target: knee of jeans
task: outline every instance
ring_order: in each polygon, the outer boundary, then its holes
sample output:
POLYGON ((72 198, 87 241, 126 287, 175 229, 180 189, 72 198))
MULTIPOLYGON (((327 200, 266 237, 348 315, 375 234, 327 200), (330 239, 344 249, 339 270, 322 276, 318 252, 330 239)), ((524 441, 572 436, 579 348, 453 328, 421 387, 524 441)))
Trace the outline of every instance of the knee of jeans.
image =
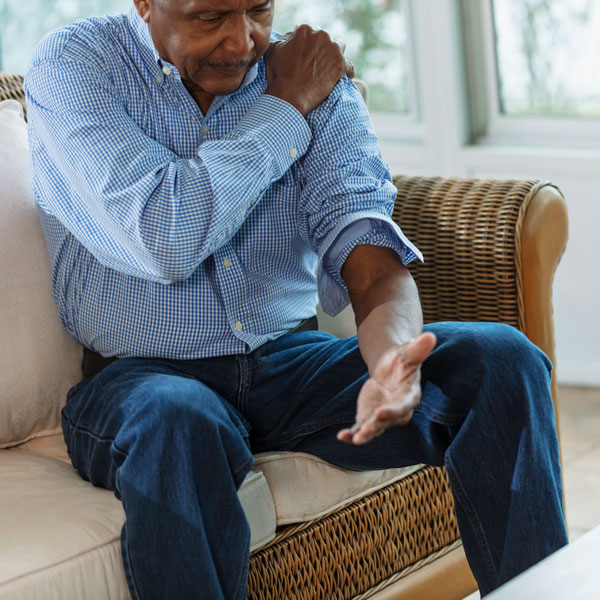
POLYGON ((531 412, 535 404, 535 411, 546 413, 554 412, 550 391, 550 382, 552 365, 548 357, 521 332, 515 328, 504 324, 487 323, 481 325, 478 332, 473 334, 479 336, 477 341, 479 366, 486 378, 491 402, 505 414, 511 414, 516 418, 516 414, 531 412))
POLYGON ((550 374, 552 367, 551 362, 543 352, 527 339, 525 335, 515 328, 506 324, 489 322, 462 324, 448 339, 449 345, 448 350, 460 358, 467 365, 471 368, 478 364, 485 373, 496 368, 500 372, 509 367, 512 371, 524 369, 540 369, 550 374))
POLYGON ((536 372, 545 375, 551 375, 552 365, 548 357, 521 332, 512 326, 498 323, 489 323, 485 328, 487 341, 481 343, 486 359, 495 361, 499 366, 504 365, 511 368, 512 373, 521 371, 536 372))

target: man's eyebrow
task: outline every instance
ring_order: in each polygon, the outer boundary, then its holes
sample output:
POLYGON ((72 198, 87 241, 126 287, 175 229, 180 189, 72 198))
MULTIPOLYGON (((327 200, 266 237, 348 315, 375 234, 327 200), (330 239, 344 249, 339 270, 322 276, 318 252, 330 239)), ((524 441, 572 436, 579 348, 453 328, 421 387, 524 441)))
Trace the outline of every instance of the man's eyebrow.
MULTIPOLYGON (((207 8, 205 9, 197 9, 190 12, 190 16, 203 15, 208 15, 206 14, 215 15, 224 15, 234 11, 227 9, 222 10, 214 8, 207 8)), ((263 2, 255 5, 248 8, 248 10, 253 10, 267 7, 268 5, 272 4, 273 0, 267 0, 263 2)))

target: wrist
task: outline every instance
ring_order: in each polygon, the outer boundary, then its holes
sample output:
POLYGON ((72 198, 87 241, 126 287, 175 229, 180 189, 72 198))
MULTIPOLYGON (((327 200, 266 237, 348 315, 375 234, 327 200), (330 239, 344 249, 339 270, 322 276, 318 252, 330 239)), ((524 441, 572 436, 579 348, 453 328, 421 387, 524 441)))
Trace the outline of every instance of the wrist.
POLYGON ((297 110, 305 118, 309 111, 307 110, 306 106, 295 97, 294 97, 288 93, 280 92, 268 86, 264 93, 271 96, 275 97, 289 104, 297 110))
POLYGON ((398 349, 407 343, 415 339, 421 333, 422 325, 419 319, 411 319, 399 313, 398 306, 393 303, 382 303, 371 310, 358 326, 357 331, 357 336, 360 352, 372 377, 377 366, 385 355, 398 349))

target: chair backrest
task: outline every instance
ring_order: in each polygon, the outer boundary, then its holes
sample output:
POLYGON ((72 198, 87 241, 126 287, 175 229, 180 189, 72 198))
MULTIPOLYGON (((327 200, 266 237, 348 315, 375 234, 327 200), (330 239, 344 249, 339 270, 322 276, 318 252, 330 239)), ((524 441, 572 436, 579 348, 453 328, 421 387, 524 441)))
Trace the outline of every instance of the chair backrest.
POLYGON ((27 132, 21 105, 13 100, 0 102, 0 448, 17 445, 32 438, 61 432, 60 411, 65 401, 68 389, 81 379, 82 348, 63 330, 52 295, 50 266, 33 193, 29 182, 27 132))

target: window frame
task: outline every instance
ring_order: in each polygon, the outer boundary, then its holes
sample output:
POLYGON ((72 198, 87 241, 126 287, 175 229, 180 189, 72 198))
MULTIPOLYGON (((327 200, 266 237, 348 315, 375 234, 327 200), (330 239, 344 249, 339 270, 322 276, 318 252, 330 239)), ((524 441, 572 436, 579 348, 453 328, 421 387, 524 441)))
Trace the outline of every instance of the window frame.
MULTIPOLYGON (((396 148, 401 145, 415 146, 422 143, 424 135, 424 127, 422 115, 422 105, 421 100, 422 96, 419 84, 419 65, 415 34, 416 28, 415 0, 401 0, 406 17, 408 60, 408 79, 409 111, 403 114, 381 111, 371 111, 370 116, 382 146, 396 148)), ((366 81, 367 87, 370 82, 366 81)))

